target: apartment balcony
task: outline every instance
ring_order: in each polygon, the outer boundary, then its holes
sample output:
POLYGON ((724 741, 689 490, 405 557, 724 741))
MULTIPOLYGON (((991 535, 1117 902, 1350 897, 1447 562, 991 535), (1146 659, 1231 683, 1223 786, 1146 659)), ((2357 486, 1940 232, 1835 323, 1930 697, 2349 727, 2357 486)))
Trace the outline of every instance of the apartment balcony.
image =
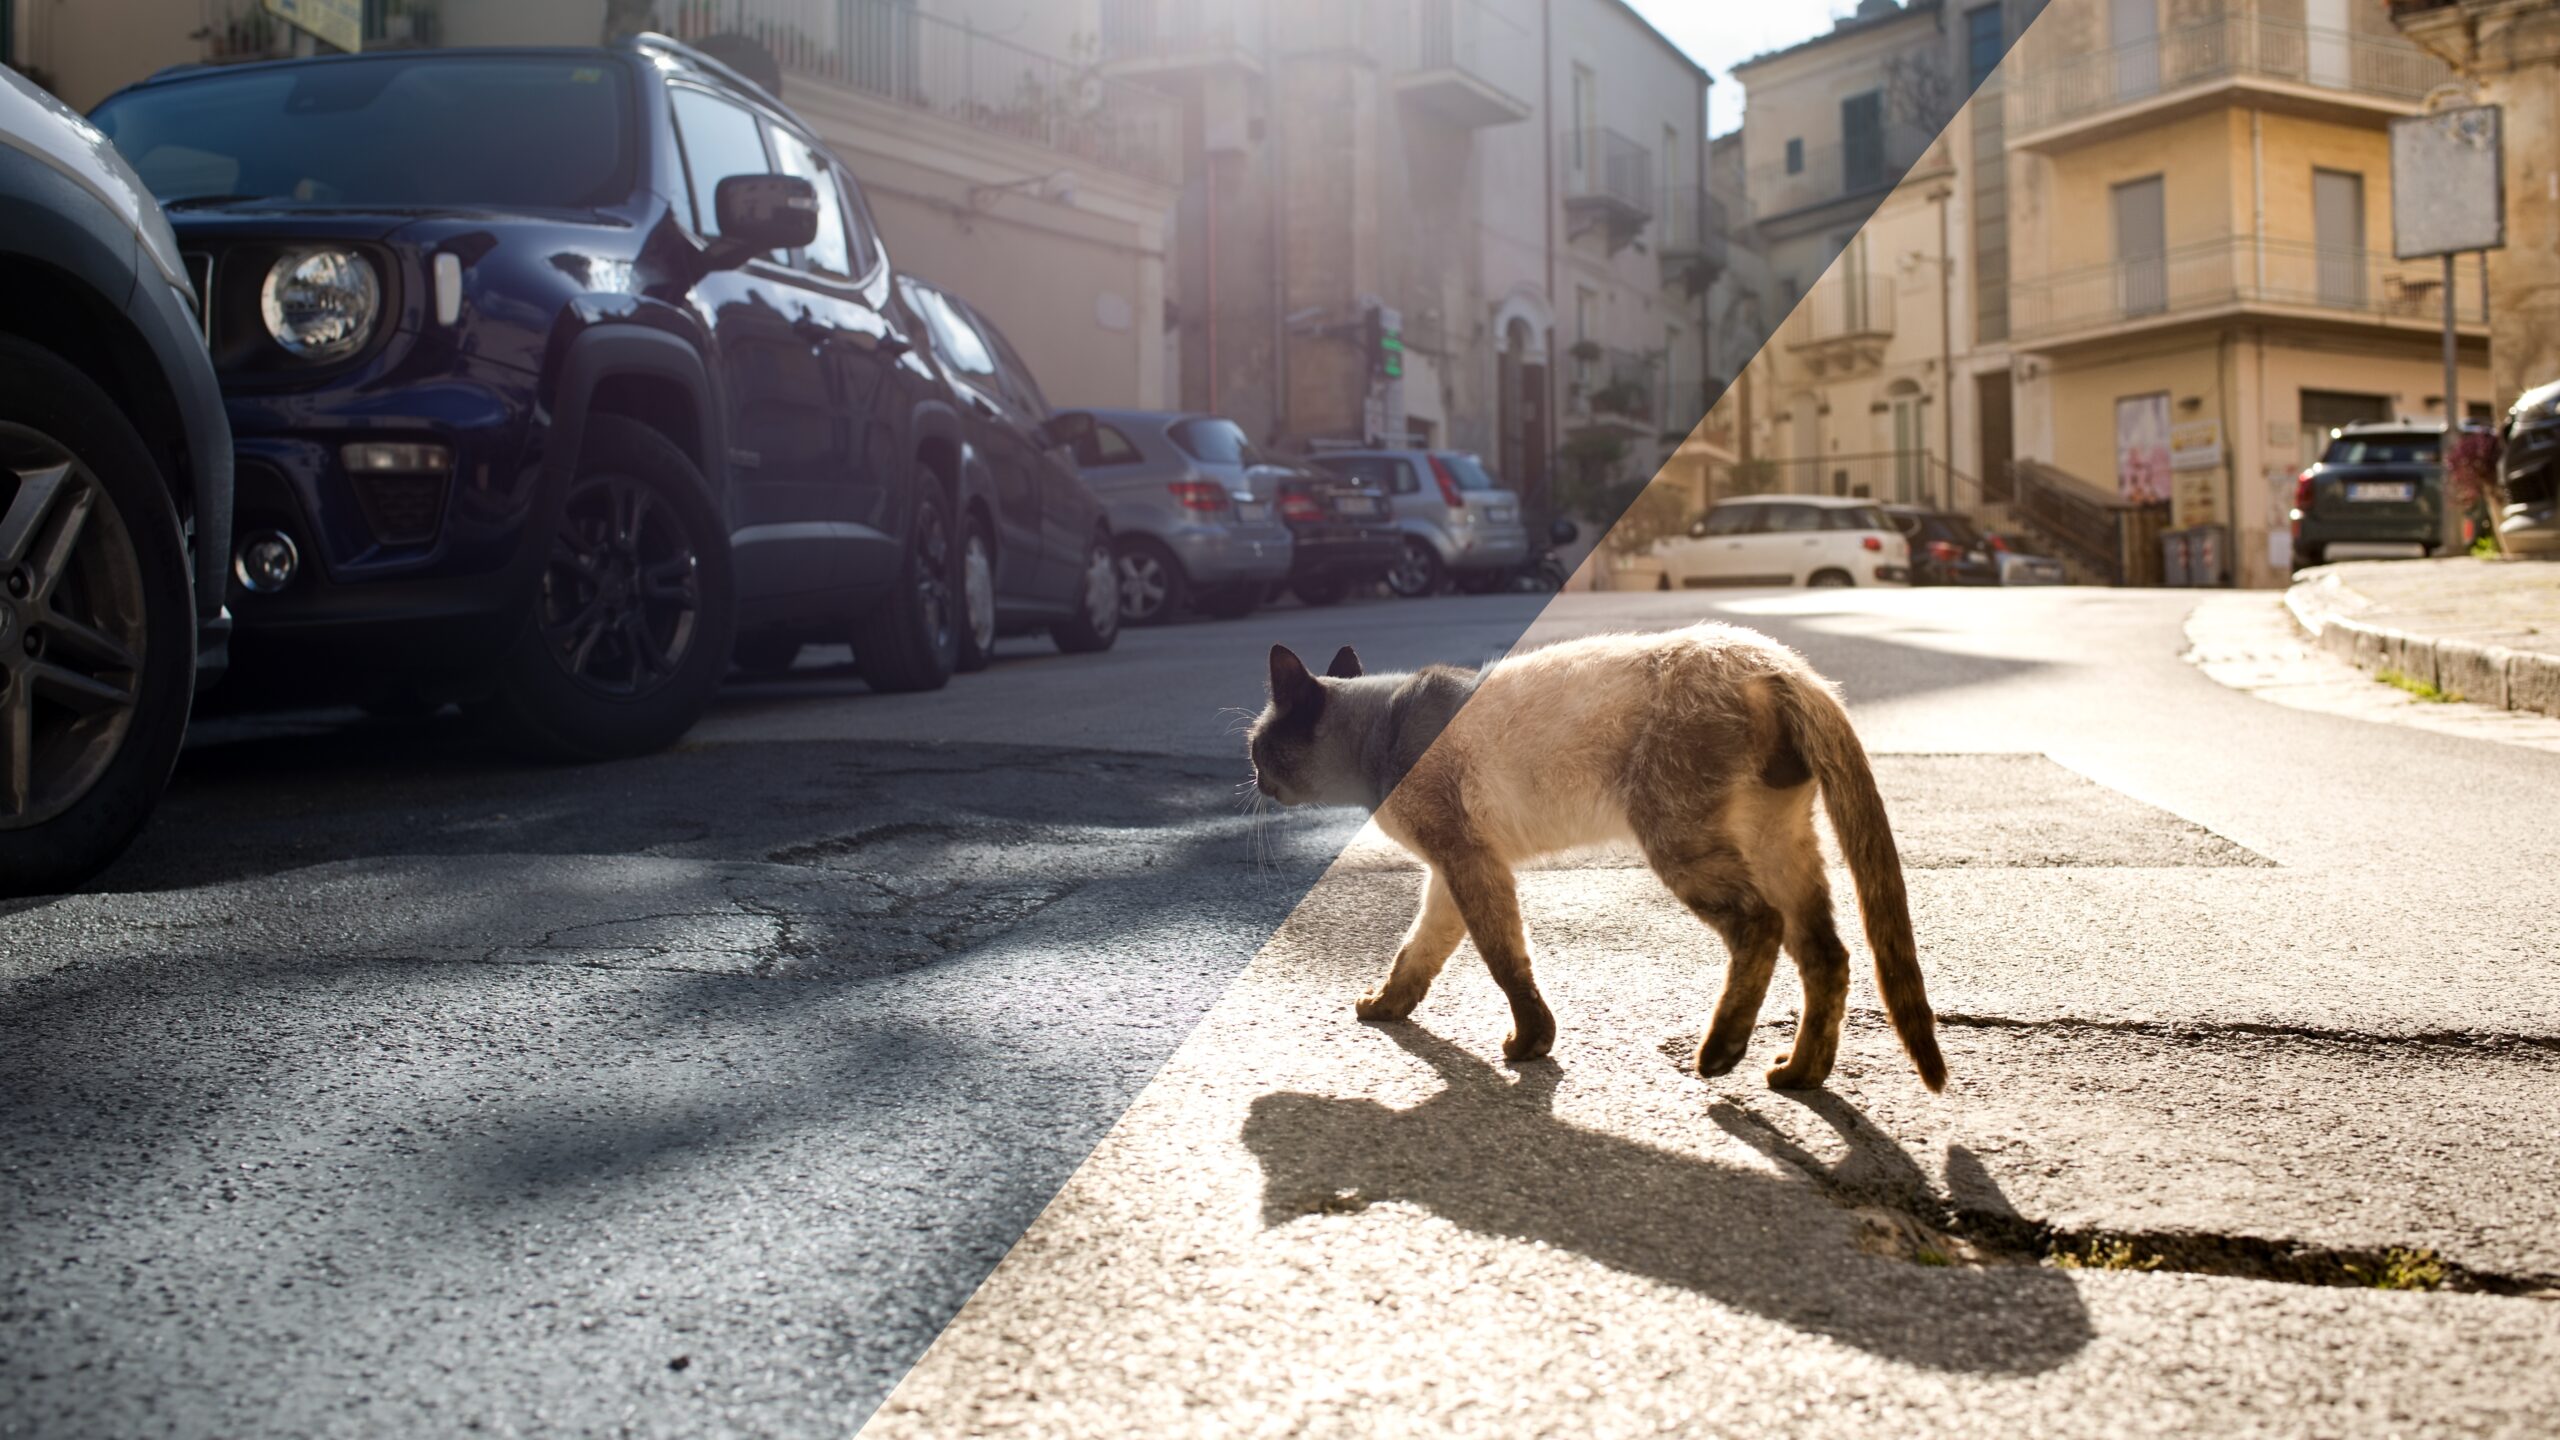
POLYGON ((1721 200, 1702 186, 1665 186, 1657 215, 1655 243, 1665 285, 1677 283, 1694 293, 1700 292, 1723 272, 1729 260, 1728 219, 1721 200))
POLYGON ((1225 69, 1259 73, 1266 65, 1264 0, 1101 0, 1098 54, 1113 75, 1139 77, 1225 69))
POLYGON ((785 74, 906 107, 954 123, 1050 149, 1074 160, 1158 183, 1178 183, 1181 166, 1182 109, 1178 100, 1146 87, 1092 74, 1088 69, 887 0, 677 0, 671 31, 687 41, 721 33, 741 33, 767 46, 785 74))
POLYGON ((1953 166, 1946 147, 1937 145, 1937 132, 1892 125, 1858 142, 1801 147, 1790 162, 1785 156, 1750 167, 1746 182, 1755 221, 1777 220, 1844 201, 1870 199, 1917 174, 1953 166))
POLYGON ((1594 230, 1605 231, 1612 252, 1630 243, 1653 217, 1656 204, 1654 160, 1648 147, 1605 127, 1565 131, 1561 141, 1562 191, 1570 238, 1594 230))
MULTIPOLYGON (((296 53, 296 37, 302 32, 254 0, 199 0, 200 24, 196 32, 207 63, 224 63, 285 57, 296 53)), ((363 7, 363 41, 366 46, 431 46, 441 42, 441 11, 435 0, 411 0, 396 13, 380 3, 363 7)), ((5 0, 0 0, 0 29, 7 25, 5 0)))
POLYGON ((1455 126, 1471 129, 1508 124, 1528 119, 1534 108, 1527 97, 1535 87, 1538 46, 1535 36, 1524 34, 1476 0, 1411 0, 1394 66, 1396 90, 1402 102, 1455 126))
MULTIPOLYGON (((2012 341, 2048 352, 2115 342, 2130 334, 2231 318, 2275 318, 2431 334, 2441 333, 2444 312, 2443 269, 2440 259, 2402 261, 2384 253, 2240 235, 2171 249, 2158 257, 2091 266, 2018 280, 2011 289, 2012 341)), ((2454 297, 2458 332, 2485 337, 2488 314, 2476 260, 2456 265, 2454 297)))
POLYGON ((1653 439, 1661 429, 1659 385, 1656 358, 1639 352, 1595 346, 1583 341, 1570 352, 1565 404, 1567 439, 1584 438, 1637 442, 1653 439))
POLYGON ((1884 364, 1886 350, 1896 332, 1895 293, 1889 276, 1832 274, 1816 284, 1788 318, 1782 332, 1784 345, 1815 379, 1836 379, 1873 371, 1884 364))
POLYGON ((2256 105, 2327 118, 2365 121, 2418 113, 2428 91, 2451 76, 2446 62, 2398 37, 2313 28, 2255 14, 2239 14, 2169 31, 2158 36, 2023 70, 2009 79, 2006 112, 2011 149, 2057 149, 2114 134, 2129 120, 2164 121, 2243 95, 2256 105))

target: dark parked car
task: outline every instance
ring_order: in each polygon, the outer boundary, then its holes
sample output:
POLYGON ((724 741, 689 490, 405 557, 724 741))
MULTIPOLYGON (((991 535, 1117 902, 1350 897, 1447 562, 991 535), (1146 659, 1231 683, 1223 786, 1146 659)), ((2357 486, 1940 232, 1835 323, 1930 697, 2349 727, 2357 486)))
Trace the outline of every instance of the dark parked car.
POLYGON ((197 684, 221 673, 227 620, 222 607, 233 486, 230 437, 186 268, 161 209, 116 151, 87 122, 8 68, 0 65, 0 897, 70 889, 120 854, 153 811, 179 754, 197 684))
POLYGON ((1071 439, 1091 427, 1090 417, 1052 415, 1030 368, 997 327, 959 297, 911 277, 900 277, 901 296, 917 321, 966 426, 967 445, 961 457, 961 634, 959 669, 972 672, 987 665, 997 636, 1046 628, 1061 651, 1086 654, 1111 648, 1121 623, 1112 537, 1102 503, 1079 476, 1068 449, 1071 439))
POLYGON ((1334 605, 1355 589, 1372 587, 1384 580, 1401 556, 1403 536, 1383 489, 1372 481, 1298 465, 1274 464, 1256 468, 1253 483, 1256 493, 1267 493, 1293 538, 1291 573, 1286 587, 1307 605, 1334 605))
POLYGON ((1910 505, 1886 505, 1885 514, 1910 541, 1912 585, 1998 585, 2001 581, 1998 556, 1989 540, 1966 514, 1910 505))
POLYGON ((854 180, 769 93, 677 43, 650 36, 616 49, 410 51, 170 71, 107 99, 94 116, 169 211, 199 289, 239 455, 234 591, 239 671, 402 696, 466 700, 531 747, 576 758, 637 754, 668 744, 692 724, 730 663, 732 636, 807 626, 851 636, 865 678, 886 691, 940 687, 959 658, 957 492, 967 427, 905 327, 883 249, 854 180))
POLYGON ((2507 502, 2505 514, 2496 520, 2502 544, 2517 554, 2560 556, 2560 380, 2526 391, 2511 409, 2505 423, 2500 463, 2501 483, 2507 502))
POLYGON ((2321 458, 2297 477, 2291 520, 2293 564, 2302 568, 2322 563, 2332 545, 2340 543, 2414 545, 2424 554, 2434 555, 2442 542, 2444 491, 2441 457, 2445 429, 2441 422, 2363 422, 2335 429, 2321 458))

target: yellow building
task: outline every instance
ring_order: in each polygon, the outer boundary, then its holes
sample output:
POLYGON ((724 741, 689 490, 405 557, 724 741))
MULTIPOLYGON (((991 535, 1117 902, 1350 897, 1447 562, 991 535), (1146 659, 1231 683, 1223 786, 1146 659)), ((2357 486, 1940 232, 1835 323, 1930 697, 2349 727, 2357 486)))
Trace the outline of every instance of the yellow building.
MULTIPOLYGON (((2230 526, 2226 574, 2245 585, 2280 584, 2290 565, 2286 518, 2294 478, 2330 427, 2353 420, 2443 416, 2441 262, 2392 259, 2388 122, 2418 111, 2446 68, 2396 35, 2380 7, 2341 0, 2053 0, 2006 65, 2014 444, 2026 480, 2067 491, 2072 480, 2119 500, 2168 502, 2168 526, 2230 526)), ((2487 413, 2486 318, 2476 257, 2458 269, 2455 290, 2467 411, 2487 413)))

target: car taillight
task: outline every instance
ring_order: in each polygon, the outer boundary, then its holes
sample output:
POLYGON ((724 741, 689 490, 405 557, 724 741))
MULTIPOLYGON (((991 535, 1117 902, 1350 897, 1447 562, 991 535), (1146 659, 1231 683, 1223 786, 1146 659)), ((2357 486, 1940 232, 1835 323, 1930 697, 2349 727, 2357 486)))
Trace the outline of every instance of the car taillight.
POLYGON ((1997 533, 1992 533, 1986 536, 1986 542, 1989 549, 1996 552, 2006 552, 2010 547, 2005 537, 1997 533))
POLYGON ((1956 546, 1950 542, 1938 540, 1929 542, 1927 549, 1931 559, 1950 564, 1959 558, 1959 552, 1956 546))
POLYGON ((1170 484, 1168 488, 1182 508, 1203 513, 1216 513, 1225 511, 1231 503, 1231 497, 1224 486, 1214 482, 1192 481, 1177 481, 1170 484))
POLYGON ((1427 459, 1445 504, 1452 509, 1464 509, 1464 501, 1455 478, 1436 454, 1428 454, 1427 459))
POLYGON ((2294 492, 2293 507, 2297 510, 2308 510, 2313 505, 2313 470, 2305 469, 2297 478, 2294 492))
POLYGON ((1277 498, 1277 509, 1284 520, 1300 522, 1317 522, 1326 518, 1323 508, 1312 496, 1300 491, 1285 491, 1277 498))
POLYGON ((1870 534, 1862 537, 1861 542, 1862 547, 1868 551, 1881 552, 1883 548, 1882 538, 1876 535, 1870 534))

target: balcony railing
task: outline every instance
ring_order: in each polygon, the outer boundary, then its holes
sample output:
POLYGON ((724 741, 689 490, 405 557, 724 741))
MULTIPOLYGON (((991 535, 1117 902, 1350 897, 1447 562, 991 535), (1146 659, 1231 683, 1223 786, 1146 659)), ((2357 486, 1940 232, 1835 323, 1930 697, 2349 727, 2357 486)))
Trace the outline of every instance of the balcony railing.
POLYGON ((1533 36, 1522 33, 1508 18, 1490 10, 1478 0, 1410 0, 1393 59, 1400 93, 1459 124, 1480 127, 1525 119, 1533 112, 1529 97, 1536 92, 1538 47, 1533 36))
POLYGON ((1855 144, 1831 144, 1804 148, 1792 169, 1783 157, 1750 168, 1747 188, 1755 218, 1781 215, 1855 196, 1867 195, 1898 183, 1929 154, 1937 133, 1915 127, 1891 126, 1855 144))
POLYGON ((1582 425, 1615 424, 1649 434, 1657 424, 1661 388, 1656 357, 1640 352, 1604 347, 1595 355, 1577 346, 1578 353, 1569 353, 1570 376, 1567 392, 1569 418, 1582 425))
POLYGON ((1156 67, 1234 63, 1259 66, 1263 59, 1266 33, 1263 0, 1102 0, 1099 39, 1101 57, 1107 62, 1139 62, 1156 67))
POLYGON ((2158 585, 2162 579, 2159 535, 2168 527, 2172 509, 2167 502, 2135 502, 2050 466, 2023 458, 2010 465, 2011 506, 2027 526, 2064 558, 2075 562, 2112 585, 2158 585))
POLYGON ((1788 347, 1799 349, 1842 342, 1887 340, 1895 333, 1895 292, 1889 276, 1834 274, 1819 281, 1788 318, 1786 333, 1788 347))
POLYGON ((1710 277, 1724 268, 1729 256, 1728 221, 1721 199, 1697 184, 1665 186, 1656 213, 1656 243, 1666 281, 1682 275, 1693 265, 1703 265, 1710 277))
POLYGON ((2246 78, 2266 79, 2413 105, 2451 73, 2443 61, 2399 37, 2316 28, 2252 13, 2228 16, 2042 66, 2023 67, 2010 76, 2008 121, 2012 135, 2025 134, 2176 91, 2246 78))
MULTIPOLYGON (((2241 306, 2264 306, 2381 322, 2440 323, 2444 304, 2442 265, 2436 260, 2401 261, 2383 253, 2270 238, 2238 236, 2172 248, 2162 255, 2078 268, 2013 283, 2011 312, 2014 337, 2035 341, 2153 319, 2241 306)), ((2488 315, 2477 265, 2456 266, 2455 310, 2458 324, 2485 325, 2488 315)))
POLYGON ((1096 75, 1092 70, 884 0, 678 0, 672 29, 679 40, 739 32, 767 46, 784 72, 916 108, 939 117, 1042 146, 1102 167, 1164 183, 1179 180, 1181 115, 1179 102, 1154 90, 1096 75))
POLYGON ((1628 238, 1653 215, 1656 179, 1651 152, 1644 145, 1615 131, 1602 128, 1568 130, 1561 138, 1563 196, 1567 211, 1591 214, 1609 225, 1614 241, 1628 238))

